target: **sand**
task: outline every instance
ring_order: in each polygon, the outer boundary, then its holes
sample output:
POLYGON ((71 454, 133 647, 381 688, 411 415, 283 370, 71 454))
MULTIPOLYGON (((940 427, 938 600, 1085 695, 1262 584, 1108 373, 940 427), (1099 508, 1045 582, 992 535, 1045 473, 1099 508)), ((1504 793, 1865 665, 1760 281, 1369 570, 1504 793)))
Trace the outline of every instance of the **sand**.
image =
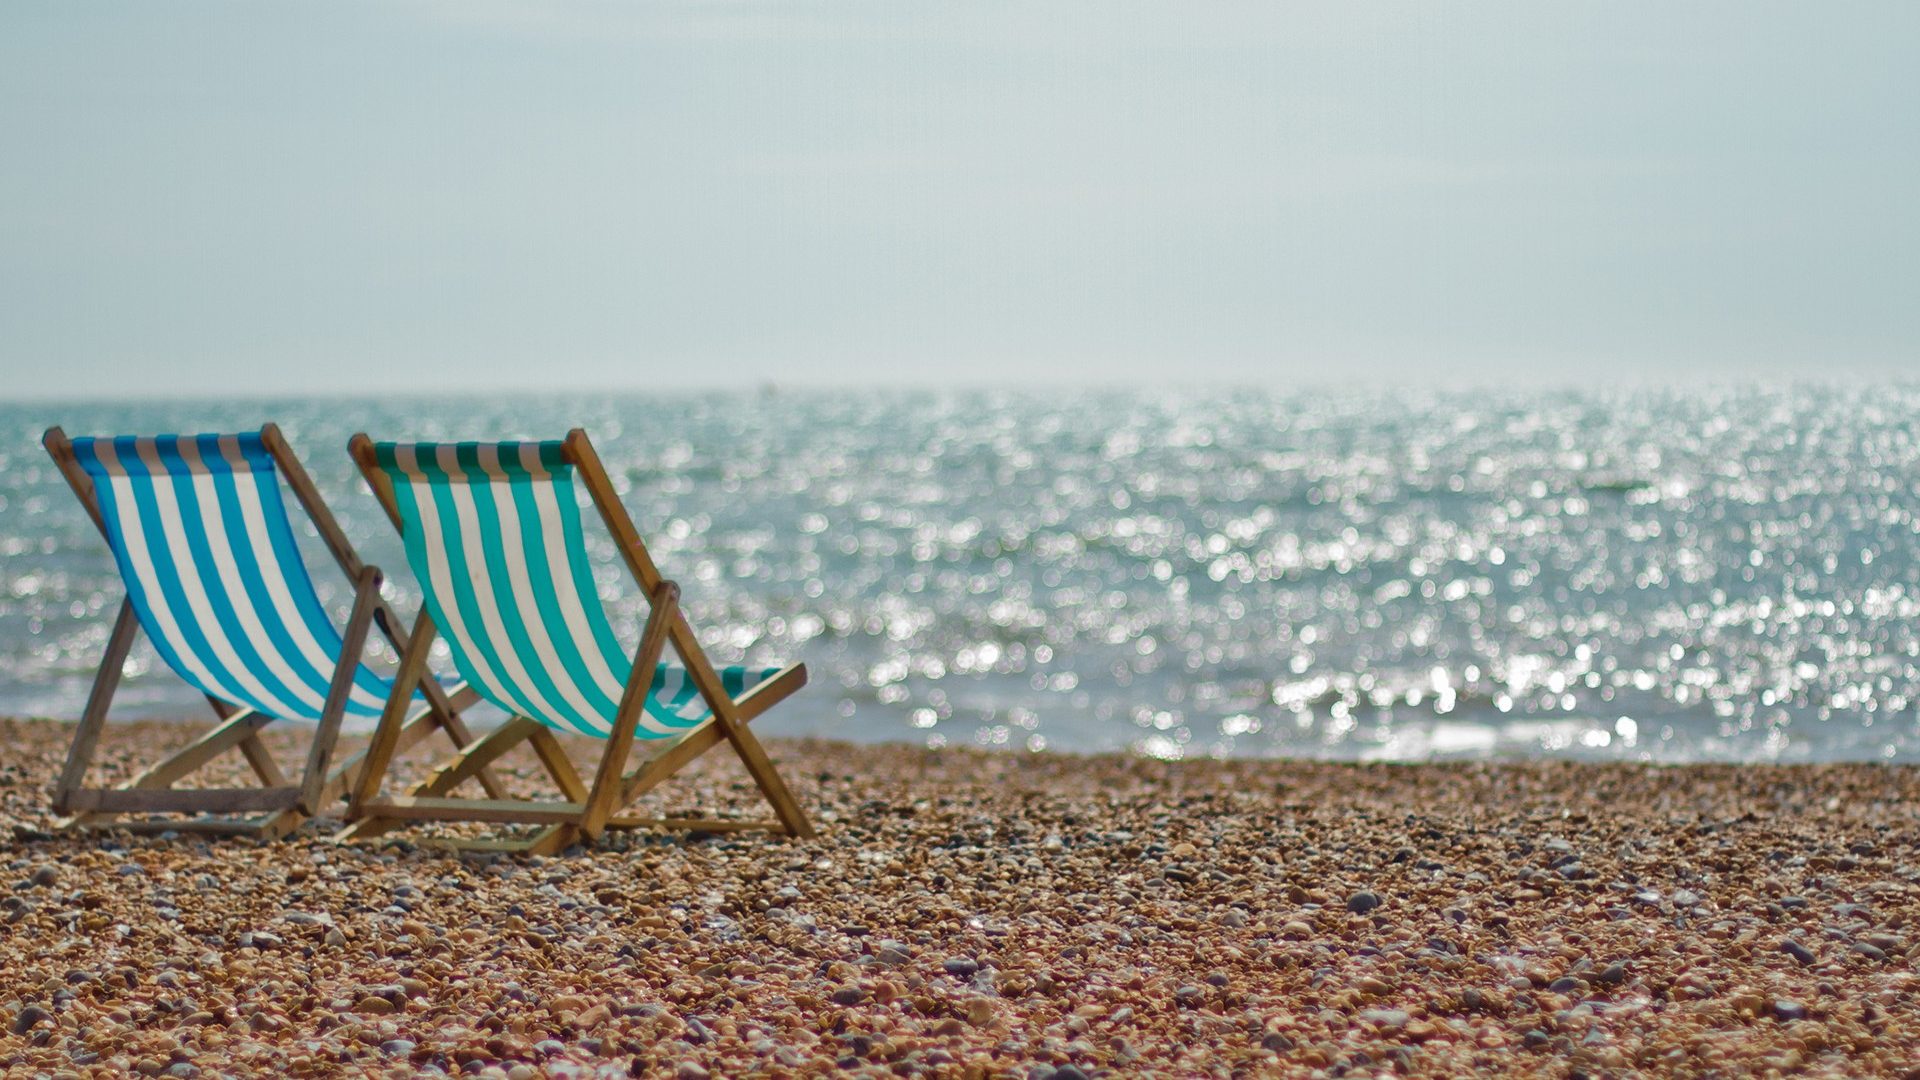
MULTIPOLYGON (((1920 1076, 1920 771, 1876 766, 1662 768, 1554 763, 1398 767, 1276 762, 1196 763, 773 741, 770 750, 823 831, 819 839, 626 835, 592 850, 550 859, 452 856, 395 835, 382 847, 336 847, 314 826, 281 843, 50 835, 45 792, 71 728, 1 720, 0 1063, 8 1075, 416 1075, 438 1071, 491 1076, 1044 1076, 1717 1075, 1920 1076)), ((751 808, 743 773, 716 753, 657 805, 710 812, 751 808)), ((187 738, 188 728, 144 723, 114 728, 102 744, 103 775, 187 738)))

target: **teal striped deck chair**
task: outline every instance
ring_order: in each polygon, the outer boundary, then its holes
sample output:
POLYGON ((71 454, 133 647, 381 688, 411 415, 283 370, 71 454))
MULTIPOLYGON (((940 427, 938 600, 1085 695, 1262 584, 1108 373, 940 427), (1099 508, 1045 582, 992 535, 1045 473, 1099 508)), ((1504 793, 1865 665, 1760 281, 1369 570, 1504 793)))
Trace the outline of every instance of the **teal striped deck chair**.
POLYGON ((381 794, 388 736, 405 710, 400 690, 394 691, 349 801, 347 840, 376 836, 407 821, 476 821, 537 826, 531 838, 455 841, 455 846, 549 854, 599 837, 607 828, 761 829, 811 837, 811 824, 746 725, 805 684, 805 666, 714 668, 680 608, 678 585, 661 577, 583 431, 556 442, 379 444, 360 434, 351 441, 352 455, 403 538, 407 560, 423 591, 424 605, 401 663, 402 682, 424 663, 426 642, 443 635, 457 670, 478 695, 505 711, 510 719, 448 762, 404 796, 381 794), (731 745, 774 811, 773 820, 722 818, 642 818, 621 814, 633 801, 721 742, 731 745), (576 484, 583 486, 649 604, 637 651, 630 655, 617 640, 591 575, 576 484), (531 745, 562 797, 551 801, 458 798, 451 791, 522 742, 531 745), (603 739, 592 781, 583 781, 554 732, 603 739), (634 770, 626 769, 637 744, 645 747, 634 770), (681 663, 662 662, 669 647, 681 663))
MULTIPOLYGON (((380 572, 360 561, 277 428, 270 424, 253 434, 70 439, 58 426, 45 433, 44 444, 110 548, 127 591, 55 791, 54 809, 67 825, 280 836, 343 795, 359 758, 332 767, 332 750, 344 718, 383 716, 396 687, 361 660, 371 627, 377 626, 398 649, 391 613, 379 596, 380 572), (221 721, 211 732, 113 788, 86 787, 91 761, 136 632, 144 632, 167 667, 206 696, 221 721), (355 589, 354 607, 343 631, 327 614, 301 556, 280 489, 290 486, 355 589), (276 719, 314 725, 307 760, 297 781, 288 781, 258 734, 276 719), (174 786, 221 754, 238 749, 262 786, 231 788, 174 786)), ((459 747, 471 742, 456 712, 473 694, 447 691, 419 672, 400 695, 408 711, 406 743, 443 728, 459 747)))

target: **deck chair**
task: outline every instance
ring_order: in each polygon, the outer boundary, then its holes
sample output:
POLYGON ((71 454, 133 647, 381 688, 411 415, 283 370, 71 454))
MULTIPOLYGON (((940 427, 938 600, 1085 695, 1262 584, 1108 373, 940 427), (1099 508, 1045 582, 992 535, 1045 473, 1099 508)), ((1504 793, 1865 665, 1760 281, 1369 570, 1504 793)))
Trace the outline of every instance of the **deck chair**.
POLYGON ((511 717, 403 796, 381 796, 390 743, 405 707, 399 689, 394 690, 350 799, 344 841, 373 837, 411 819, 541 825, 530 838, 453 841, 455 847, 548 854, 598 838, 607 828, 765 829, 807 838, 813 828, 746 724, 805 684, 805 666, 714 669, 678 605, 679 589, 657 570, 583 431, 575 429, 563 441, 441 444, 376 443, 355 435, 350 451, 399 531, 426 600, 401 663, 402 684, 424 663, 425 644, 444 631, 456 668, 476 691, 511 717), (730 744, 773 809, 774 820, 648 819, 618 813, 722 740, 730 744), (636 655, 627 656, 614 635, 592 578, 574 485, 577 476, 650 604, 636 655), (551 801, 458 798, 448 795, 481 767, 522 743, 530 743, 563 798, 551 801), (553 731, 582 734, 605 740, 591 784, 583 783, 553 731), (637 740, 648 749, 631 773, 625 768, 637 740), (685 666, 660 663, 669 645, 685 666))
MULTIPOLYGON (((254 434, 72 439, 55 426, 42 442, 111 548, 127 591, 54 792, 53 807, 63 825, 279 837, 342 796, 361 757, 329 767, 343 718, 381 716, 394 686, 360 661, 372 626, 400 650, 394 615, 379 595, 380 571, 361 562, 276 426, 269 424, 254 434), (136 632, 144 631, 167 666, 206 696, 220 722, 212 731, 114 788, 85 787, 91 761, 136 632), (319 600, 296 542, 279 486, 284 479, 356 590, 345 631, 336 628, 319 600), (298 781, 286 778, 258 735, 274 719, 316 725, 298 781), (177 782, 234 748, 240 751, 262 787, 174 788, 177 782)), ((404 724, 403 746, 441 729, 460 747, 473 742, 458 713, 478 697, 462 687, 449 691, 417 668, 399 696, 420 706, 404 724)), ((492 775, 481 778, 490 790, 501 790, 492 775)))

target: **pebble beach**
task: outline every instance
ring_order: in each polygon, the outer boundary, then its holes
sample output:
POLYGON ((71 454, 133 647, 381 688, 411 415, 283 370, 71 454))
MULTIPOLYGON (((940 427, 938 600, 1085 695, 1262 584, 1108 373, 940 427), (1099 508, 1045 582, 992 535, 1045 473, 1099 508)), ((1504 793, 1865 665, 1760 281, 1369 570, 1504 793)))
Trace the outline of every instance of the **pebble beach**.
MULTIPOLYGON (((449 854, 404 831, 367 846, 336 846, 324 821, 277 843, 54 832, 46 798, 72 726, 1 719, 0 1068, 7 1076, 254 1076, 720 1077, 821 1075, 966 1077, 1523 1075, 1920 1076, 1920 772, 1902 765, 1656 766, 1558 762, 1373 765, 1255 760, 1197 761, 771 740, 768 747, 822 834, 807 843, 760 835, 615 834, 597 847, 549 859, 449 854)), ((746 775, 718 752, 650 799, 658 810, 756 813, 746 775)), ((120 776, 197 732, 188 726, 143 721, 108 730, 95 779, 120 776)), ((299 732, 268 733, 278 756, 293 759, 299 732)), ((533 761, 504 776, 532 795, 533 761)))

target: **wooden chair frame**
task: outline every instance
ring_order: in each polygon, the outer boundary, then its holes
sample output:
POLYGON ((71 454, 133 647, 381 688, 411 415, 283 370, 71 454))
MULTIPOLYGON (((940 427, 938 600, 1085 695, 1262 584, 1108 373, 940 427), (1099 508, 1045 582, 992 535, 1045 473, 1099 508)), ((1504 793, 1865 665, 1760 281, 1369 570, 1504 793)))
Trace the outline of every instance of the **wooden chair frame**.
MULTIPOLYGON (((262 442, 343 572, 355 586, 355 601, 343 635, 343 646, 299 781, 290 783, 258 734, 276 718, 206 695, 220 723, 205 735, 113 788, 86 787, 86 777, 139 624, 131 598, 123 599, 84 711, 53 793, 53 810, 65 828, 118 828, 138 832, 179 831, 278 839, 343 796, 365 758, 364 751, 330 769, 333 749, 370 628, 375 626, 397 650, 404 650, 395 613, 379 593, 380 571, 362 562, 277 426, 270 423, 260 428, 262 442), (262 787, 176 789, 172 785, 234 748, 240 751, 262 787), (193 814, 201 817, 121 820, 127 814, 193 814)), ((474 742, 458 713, 479 698, 470 688, 444 689, 420 666, 410 671, 408 687, 417 684, 427 698, 426 708, 403 724, 397 743, 402 749, 441 729, 458 748, 474 742)), ((57 425, 46 432, 43 443, 103 538, 108 531, 93 483, 74 455, 71 438, 57 425)), ((490 792, 503 791, 491 773, 478 777, 490 792)), ((401 699, 411 702, 411 689, 401 699)))
MULTIPOLYGON (((367 755, 367 764, 349 793, 348 826, 338 838, 349 841, 375 837, 409 820, 472 821, 545 825, 529 839, 453 840, 445 843, 456 848, 552 855, 576 842, 593 842, 607 829, 645 827, 715 831, 763 829, 806 839, 816 834, 747 724, 806 683, 805 665, 787 666, 734 700, 728 693, 679 606, 679 587, 660 574, 583 430, 575 428, 563 439, 563 457, 575 470, 650 604, 649 617, 591 785, 584 784, 554 734, 537 720, 519 715, 464 749, 404 796, 379 797, 399 728, 400 696, 391 697, 367 755), (777 815, 773 821, 635 817, 616 813, 724 740, 731 746, 777 815), (632 772, 625 771, 658 662, 669 645, 680 658, 711 713, 706 721, 681 735, 660 740, 632 772), (561 801, 449 798, 446 794, 520 743, 529 743, 563 796, 561 801)), ((376 463, 372 439, 361 433, 350 441, 351 454, 396 528, 405 530, 391 481, 376 463)), ((403 680, 419 670, 436 628, 429 611, 421 610, 402 661, 403 680)))

